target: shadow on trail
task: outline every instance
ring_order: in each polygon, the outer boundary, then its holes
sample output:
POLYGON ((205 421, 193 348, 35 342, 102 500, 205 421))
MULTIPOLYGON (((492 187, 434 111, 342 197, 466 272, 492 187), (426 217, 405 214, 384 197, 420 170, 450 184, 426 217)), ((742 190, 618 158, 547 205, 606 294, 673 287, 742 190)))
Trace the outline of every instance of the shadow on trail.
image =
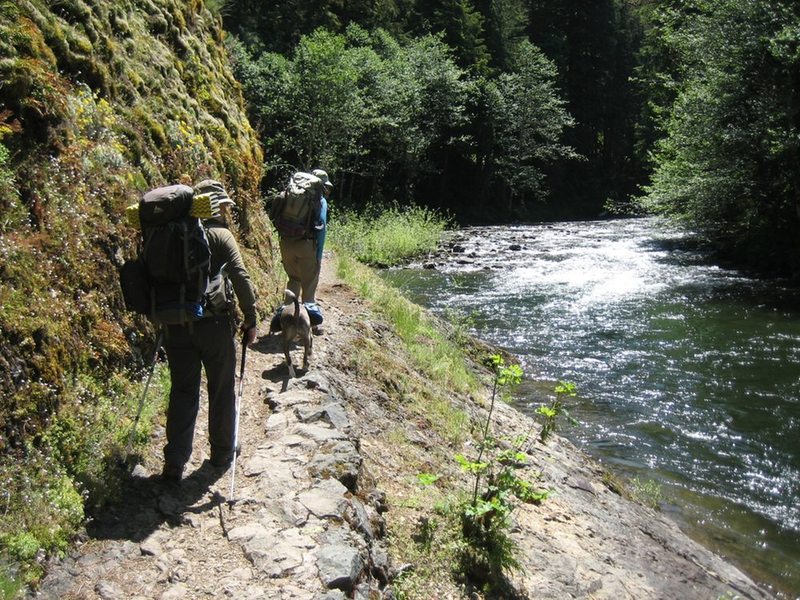
MULTIPOLYGON (((192 515, 205 513, 225 502, 225 498, 212 493, 211 486, 223 477, 230 477, 229 470, 215 467, 206 459, 196 470, 186 473, 180 484, 162 481, 159 474, 144 476, 128 472, 121 474, 119 500, 98 509, 87 524, 86 533, 92 539, 143 541, 165 523, 171 526, 178 526, 192 520, 192 515)), ((248 348, 263 354, 282 353, 280 335, 267 335, 260 338, 248 348)), ((273 368, 260 374, 263 378, 281 382, 288 376, 285 365, 282 361, 273 368)))
POLYGON ((224 501, 219 495, 212 495, 210 489, 212 484, 227 474, 228 470, 215 467, 207 459, 200 467, 186 476, 180 483, 162 481, 159 475, 143 477, 130 474, 123 479, 121 486, 120 500, 101 509, 87 525, 87 533, 90 538, 99 539, 126 540, 141 542, 165 523, 175 527, 191 520, 191 515, 206 512, 224 501), (197 504, 205 495, 208 501, 197 504))
POLYGON ((282 352, 280 339, 280 335, 274 334, 267 334, 258 337, 254 343, 250 344, 249 348, 258 352, 265 354, 270 354, 282 352))
MULTIPOLYGON (((268 369, 262 370, 261 375, 262 379, 281 384, 281 392, 285 392, 288 388, 290 380, 288 369, 283 356, 283 350, 282 339, 279 334, 268 334, 259 338, 251 347, 255 350, 265 354, 280 354, 281 361, 268 369)), ((307 373, 309 369, 303 369, 295 365, 295 369, 297 377, 301 377, 307 373)), ((297 343, 292 341, 292 352, 297 351, 297 343)))

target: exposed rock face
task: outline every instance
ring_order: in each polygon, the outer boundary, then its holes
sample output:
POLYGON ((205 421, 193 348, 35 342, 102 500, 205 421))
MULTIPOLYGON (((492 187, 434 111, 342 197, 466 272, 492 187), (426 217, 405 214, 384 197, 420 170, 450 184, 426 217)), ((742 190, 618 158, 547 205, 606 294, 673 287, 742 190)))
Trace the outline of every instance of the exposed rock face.
MULTIPOLYGON (((52 563, 35 598, 199 598, 203 597, 332 599, 351 598, 392 598, 392 578, 425 566, 411 562, 386 534, 404 522, 426 519, 434 513, 412 482, 420 465, 458 481, 458 469, 449 472, 437 452, 471 451, 468 436, 462 448, 449 448, 421 418, 412 419, 386 390, 411 373, 397 373, 393 382, 381 382, 369 373, 355 349, 371 339, 380 341, 382 352, 395 353, 396 340, 347 289, 325 271, 319 296, 326 318, 325 334, 317 338, 311 368, 301 378, 288 381, 278 338, 263 338, 248 352, 241 434, 243 451, 238 461, 232 502, 230 493, 231 475, 210 468, 201 416, 191 468, 180 487, 166 485, 145 473, 159 470, 162 439, 154 438, 152 453, 130 479, 122 502, 98 517, 90 526, 85 539, 69 557, 52 563), (407 432, 402 444, 392 430, 407 432)), ((731 565, 688 539, 667 519, 612 492, 603 481, 603 470, 568 442, 555 437, 529 449, 530 470, 541 473, 539 482, 554 493, 540 505, 522 505, 514 514, 513 534, 522 568, 510 576, 511 593, 520 598, 608 598, 705 599, 722 597, 763 598, 771 597, 731 565)), ((499 404, 493 425, 500 431, 530 430, 532 421, 509 406, 499 404)), ((466 598, 471 593, 451 584, 432 582, 419 598, 466 598)), ((452 398, 477 417, 486 413, 474 400, 452 398)))

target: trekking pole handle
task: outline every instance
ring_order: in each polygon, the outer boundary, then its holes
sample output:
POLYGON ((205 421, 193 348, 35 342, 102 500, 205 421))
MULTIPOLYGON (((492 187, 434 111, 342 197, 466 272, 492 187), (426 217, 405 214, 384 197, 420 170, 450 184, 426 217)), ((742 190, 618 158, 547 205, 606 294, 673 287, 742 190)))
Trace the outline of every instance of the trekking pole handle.
POLYGON ((240 369, 240 377, 244 375, 245 360, 246 350, 248 345, 249 333, 249 328, 243 328, 242 333, 242 338, 241 342, 242 346, 241 360, 240 369))

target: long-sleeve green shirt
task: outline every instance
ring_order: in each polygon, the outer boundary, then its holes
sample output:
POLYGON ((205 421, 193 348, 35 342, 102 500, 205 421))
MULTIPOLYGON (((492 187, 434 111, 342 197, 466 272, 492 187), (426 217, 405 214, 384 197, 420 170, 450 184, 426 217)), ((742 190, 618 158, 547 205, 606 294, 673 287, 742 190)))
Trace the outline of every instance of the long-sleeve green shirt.
POLYGON ((207 228, 209 244, 211 251, 211 276, 218 274, 223 266, 232 284, 240 309, 243 314, 245 327, 256 325, 256 290, 244 265, 237 242, 229 230, 220 221, 206 220, 205 224, 207 228))

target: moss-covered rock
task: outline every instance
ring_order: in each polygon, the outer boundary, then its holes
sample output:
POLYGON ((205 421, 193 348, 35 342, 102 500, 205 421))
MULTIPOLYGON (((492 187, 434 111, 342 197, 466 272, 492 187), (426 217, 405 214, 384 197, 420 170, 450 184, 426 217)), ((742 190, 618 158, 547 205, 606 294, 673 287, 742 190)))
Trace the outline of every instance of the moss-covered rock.
POLYGON ((273 246, 259 193, 263 157, 255 134, 247 120, 241 91, 229 68, 220 20, 197 0, 0 0, 0 216, 0 454, 4 462, 31 454, 31 450, 47 444, 47 429, 62 414, 71 414, 75 381, 87 377, 102 383, 142 367, 142 352, 132 340, 153 339, 149 323, 124 311, 116 272, 124 260, 135 253, 136 235, 124 222, 124 208, 149 188, 178 181, 184 175, 195 181, 209 176, 222 180, 237 202, 237 221, 232 228, 245 252, 245 260, 260 291, 262 317, 276 285, 273 246))

